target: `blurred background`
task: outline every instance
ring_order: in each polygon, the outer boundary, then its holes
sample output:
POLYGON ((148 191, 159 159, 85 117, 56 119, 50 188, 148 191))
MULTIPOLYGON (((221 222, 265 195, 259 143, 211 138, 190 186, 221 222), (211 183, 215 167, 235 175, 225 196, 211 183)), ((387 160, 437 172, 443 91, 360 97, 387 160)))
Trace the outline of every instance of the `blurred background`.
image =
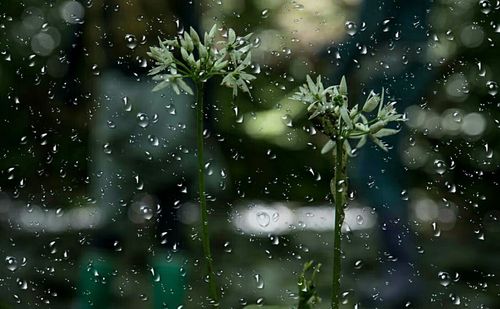
POLYGON ((353 103, 361 102, 372 88, 388 87, 390 97, 409 118, 395 147, 387 153, 368 148, 351 160, 352 183, 343 239, 343 308, 500 308, 500 211, 495 196, 499 192, 500 115, 497 80, 500 67, 498 48, 500 2, 495 0, 430 0, 408 5, 407 1, 329 0, 307 1, 274 0, 156 1, 89 0, 1 1, 0 6, 0 231, 0 308, 80 308, 82 273, 90 269, 85 256, 97 251, 113 257, 112 270, 104 285, 109 291, 109 308, 154 308, 155 259, 169 259, 172 253, 181 252, 185 258, 177 273, 184 278, 185 308, 205 308, 206 287, 199 236, 194 159, 193 98, 168 92, 150 93, 154 84, 146 74, 152 64, 145 54, 150 46, 191 26, 207 31, 216 22, 222 31, 232 26, 238 34, 254 33, 258 47, 254 53, 252 97, 242 95, 233 104, 230 90, 210 83, 206 116, 207 167, 213 248, 219 284, 224 290, 222 308, 240 308, 248 304, 295 304, 297 293, 296 279, 304 262, 313 259, 323 264, 317 285, 326 309, 329 297, 332 212, 328 183, 333 175, 333 158, 318 151, 326 140, 309 125, 304 106, 288 99, 309 73, 329 76, 328 83, 337 84, 341 74, 347 75, 353 103))

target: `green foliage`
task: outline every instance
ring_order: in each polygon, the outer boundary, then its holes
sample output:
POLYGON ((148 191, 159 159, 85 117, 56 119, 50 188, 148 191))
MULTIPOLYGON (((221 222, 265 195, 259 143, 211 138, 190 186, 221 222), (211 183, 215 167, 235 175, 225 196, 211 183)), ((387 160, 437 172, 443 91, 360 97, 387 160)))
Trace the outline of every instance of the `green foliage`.
POLYGON ((314 261, 309 261, 304 264, 303 270, 301 274, 298 279, 298 287, 299 301, 297 309, 312 309, 315 305, 320 304, 321 300, 316 289, 316 274, 318 274, 320 270, 321 264, 314 265, 314 261), (312 272, 309 280, 307 274, 307 273, 312 272))
POLYGON ((250 94, 249 82, 255 79, 255 76, 246 72, 251 64, 251 50, 255 47, 250 41, 251 33, 241 37, 237 36, 234 30, 229 28, 225 40, 216 41, 217 28, 215 24, 209 32, 204 34, 203 41, 196 31, 191 27, 189 32, 185 31, 173 39, 159 40, 159 47, 151 47, 148 55, 156 61, 149 73, 153 79, 159 81, 152 91, 158 91, 170 85, 177 94, 182 90, 189 94, 194 94, 190 86, 186 83, 185 78, 190 79, 197 84, 203 82, 214 76, 222 76, 221 84, 233 89, 233 96, 237 95, 239 89, 250 94))

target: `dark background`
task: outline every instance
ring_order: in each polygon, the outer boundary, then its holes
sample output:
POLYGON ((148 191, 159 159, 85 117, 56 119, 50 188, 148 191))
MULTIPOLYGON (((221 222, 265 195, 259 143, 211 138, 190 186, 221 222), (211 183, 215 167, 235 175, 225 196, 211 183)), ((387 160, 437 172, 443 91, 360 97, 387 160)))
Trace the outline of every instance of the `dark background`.
MULTIPOLYGON (((331 74, 342 61, 325 51, 350 37, 345 24, 352 19, 362 33, 362 22, 357 17, 362 1, 209 1, 179 7, 167 1, 65 1, 1 1, 0 6, 0 256, 0 308, 67 308, 73 304, 77 290, 77 271, 81 255, 90 249, 94 233, 99 227, 84 223, 78 229, 57 227, 74 209, 97 206, 89 186, 93 177, 90 133, 99 107, 106 103, 96 93, 101 72, 115 70, 138 80, 147 80, 146 49, 161 37, 172 36, 176 31, 176 19, 182 15, 188 24, 197 24, 207 29, 214 23, 235 28, 238 33, 254 32, 261 42, 254 55, 258 79, 252 85, 252 99, 244 95, 237 98, 238 113, 234 113, 229 90, 211 85, 211 108, 207 112, 207 125, 210 129, 209 148, 218 153, 227 177, 225 184, 211 199, 213 240, 217 269, 221 272, 219 281, 226 291, 225 308, 237 308, 263 297, 265 303, 293 303, 296 275, 304 261, 314 258, 325 265, 318 285, 323 298, 328 299, 329 273, 329 232, 314 232, 298 224, 292 232, 280 236, 252 235, 235 228, 234 211, 256 203, 266 204, 280 203, 294 209, 304 206, 326 205, 333 165, 330 157, 320 155, 319 148, 325 140, 319 135, 309 136, 302 106, 287 99, 307 74, 331 74), (68 6, 85 15, 67 15, 68 6), (254 277, 259 274, 266 284, 261 288, 254 277)), ((402 151, 391 151, 388 156, 400 156, 407 167, 401 176, 411 184, 401 198, 409 200, 408 215, 418 254, 414 261, 424 288, 417 292, 422 303, 418 308, 499 308, 500 213, 498 208, 499 128, 500 123, 497 78, 500 65, 498 56, 499 4, 495 1, 435 0, 430 8, 425 63, 433 73, 433 80, 413 105, 404 110, 409 115, 402 151)), ((153 218, 135 224, 126 230, 115 290, 116 303, 129 308, 147 308, 150 297, 147 256, 154 252, 153 218)), ((368 227, 345 234, 344 290, 348 291, 346 308, 352 308, 357 300, 359 290, 379 274, 379 236, 376 229, 368 227)), ((190 264, 187 308, 196 308, 205 291, 198 270, 201 253, 195 220, 188 215, 180 226, 190 264)), ((368 54, 355 71, 358 77, 350 79, 359 96, 366 83, 366 67, 378 62, 368 54)), ((353 206, 368 211, 372 205, 357 203, 354 197, 353 206)), ((194 193, 185 199, 195 201, 194 193)))

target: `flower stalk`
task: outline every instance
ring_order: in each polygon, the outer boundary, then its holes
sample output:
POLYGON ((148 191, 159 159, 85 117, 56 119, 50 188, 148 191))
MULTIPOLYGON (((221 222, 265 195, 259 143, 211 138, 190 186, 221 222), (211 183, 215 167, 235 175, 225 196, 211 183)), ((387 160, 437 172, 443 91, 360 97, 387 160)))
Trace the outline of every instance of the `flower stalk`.
POLYGON ((196 119, 199 197, 201 226, 201 236, 203 251, 205 258, 210 301, 213 306, 219 307, 219 291, 217 287, 210 242, 208 211, 206 200, 205 178, 204 143, 203 133, 204 129, 204 85, 209 79, 217 76, 221 78, 221 84, 233 89, 233 99, 238 93, 238 89, 250 93, 249 83, 256 77, 246 72, 251 64, 251 50, 255 47, 249 40, 253 34, 248 34, 242 37, 237 36, 233 29, 228 29, 224 40, 216 41, 216 37, 218 30, 215 24, 209 32, 205 34, 203 38, 191 27, 189 31, 185 31, 172 39, 159 40, 159 47, 151 47, 148 54, 154 61, 154 66, 149 72, 153 79, 159 81, 152 91, 158 91, 170 85, 177 95, 183 93, 196 96, 196 119), (186 79, 191 81, 196 87, 194 92, 186 79))
POLYGON ((203 121, 204 123, 204 107, 203 103, 204 99, 204 83, 199 81, 196 85, 197 100, 196 101, 196 121, 198 161, 198 175, 199 197, 202 234, 201 232, 203 251, 205 256, 209 289, 209 295, 214 303, 218 303, 219 299, 218 295, 212 256, 210 245, 210 236, 208 226, 209 225, 208 218, 208 211, 206 203, 205 176, 204 147, 204 138, 203 134, 204 128, 203 121))
MULTIPOLYGON (((346 199, 348 187, 347 184, 346 172, 348 157, 345 153, 343 147, 336 147, 334 177, 331 184, 331 193, 334 198, 335 208, 334 220, 333 263, 332 292, 332 308, 339 308, 339 295, 341 295, 340 278, 341 280, 341 230, 345 215, 344 211, 346 204, 346 199)), ((342 144, 339 137, 336 142, 338 144, 342 144)))

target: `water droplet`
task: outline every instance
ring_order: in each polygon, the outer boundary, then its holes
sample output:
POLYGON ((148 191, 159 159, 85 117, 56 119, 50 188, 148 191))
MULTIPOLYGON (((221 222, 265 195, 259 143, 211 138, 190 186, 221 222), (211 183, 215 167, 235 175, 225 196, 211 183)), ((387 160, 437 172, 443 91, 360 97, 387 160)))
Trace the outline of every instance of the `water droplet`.
POLYGON ((122 252, 122 248, 119 241, 114 241, 113 245, 114 251, 120 252, 121 250, 122 252))
POLYGON ((110 143, 105 143, 103 146, 103 150, 105 154, 109 154, 108 155, 112 153, 112 149, 111 148, 110 143))
POLYGON ((153 216, 153 209, 148 205, 141 205, 140 208, 140 213, 145 220, 150 220, 153 216))
POLYGON ((284 124, 288 127, 293 127, 292 118, 289 114, 286 114, 281 117, 284 124))
POLYGON ((256 274, 254 277, 256 281, 257 285, 258 290, 259 289, 263 289, 264 287, 264 282, 261 276, 262 275, 256 274))
POLYGON ((96 64, 95 64, 91 67, 91 71, 94 76, 99 76, 100 74, 100 70, 98 65, 96 64))
POLYGON ((16 258, 12 256, 7 256, 5 259, 5 261, 7 265, 7 269, 12 272, 14 272, 18 267, 18 262, 16 258))
POLYGON ((269 9, 264 9, 261 13, 261 17, 265 19, 266 18, 269 16, 269 9))
POLYGON ((230 245, 230 242, 225 242, 224 245, 224 252, 229 253, 233 252, 232 251, 232 249, 230 245))
POLYGON ((23 280, 19 278, 17 278, 16 281, 18 285, 21 290, 27 290, 28 286, 27 281, 25 280, 23 280))
POLYGON ((142 181, 139 176, 134 176, 135 182, 136 182, 136 186, 137 190, 142 190, 144 187, 144 185, 142 181))
POLYGON ((440 284, 445 287, 449 285, 451 282, 451 278, 449 274, 450 273, 444 272, 439 272, 438 275, 438 279, 440 284))
POLYGON ((152 135, 148 135, 148 139, 151 144, 156 147, 159 146, 159 140, 156 136, 152 135))
POLYGON ((483 14, 489 14, 491 12, 492 8, 492 6, 489 0, 480 0, 479 3, 480 9, 483 14))
POLYGON ((264 228, 267 227, 270 223, 270 217, 268 213, 263 211, 261 211, 257 213, 257 221, 260 226, 264 228))
POLYGON ((356 221, 358 225, 362 225, 364 222, 364 218, 362 217, 364 216, 358 215, 357 214, 356 221))
POLYGON ((363 261, 361 260, 357 260, 354 265, 354 268, 357 269, 361 269, 363 266, 363 261))
POLYGON ((438 227, 436 222, 432 222, 432 224, 433 236, 438 237, 442 236, 441 235, 441 231, 439 227, 438 227))
POLYGON ((128 112, 130 112, 132 110, 132 106, 127 96, 124 96, 122 99, 122 101, 124 106, 124 110, 128 112))
POLYGON ((446 171, 446 163, 442 160, 435 160, 434 163, 434 168, 436 173, 440 175, 443 175, 446 171))
POLYGON ((298 3, 294 1, 294 3, 293 8, 298 10, 302 10, 304 9, 304 5, 300 3, 298 3))
POLYGON ((401 195, 401 199, 405 201, 409 200, 408 199, 408 194, 407 190, 403 190, 400 194, 401 195))
POLYGON ((491 96, 496 96, 496 95, 498 92, 498 84, 494 81, 489 81, 486 83, 486 87, 488 92, 491 96))
POLYGON ((354 36, 356 34, 357 30, 357 26, 355 22, 351 21, 346 21, 345 24, 345 29, 347 34, 351 36, 354 36))
POLYGON ((251 65, 252 71, 255 74, 260 74, 261 70, 261 68, 259 64, 253 64, 251 65))
POLYGON ((449 294, 450 301, 451 299, 452 304, 456 305, 460 305, 461 304, 461 300, 460 297, 452 293, 449 294))
POLYGON ((137 40, 135 36, 131 34, 126 34, 125 37, 126 45, 128 48, 133 50, 134 49, 137 47, 137 40))
POLYGON ((146 128, 149 124, 149 118, 147 114, 143 113, 138 113, 137 115, 138 125, 143 128, 146 128))

